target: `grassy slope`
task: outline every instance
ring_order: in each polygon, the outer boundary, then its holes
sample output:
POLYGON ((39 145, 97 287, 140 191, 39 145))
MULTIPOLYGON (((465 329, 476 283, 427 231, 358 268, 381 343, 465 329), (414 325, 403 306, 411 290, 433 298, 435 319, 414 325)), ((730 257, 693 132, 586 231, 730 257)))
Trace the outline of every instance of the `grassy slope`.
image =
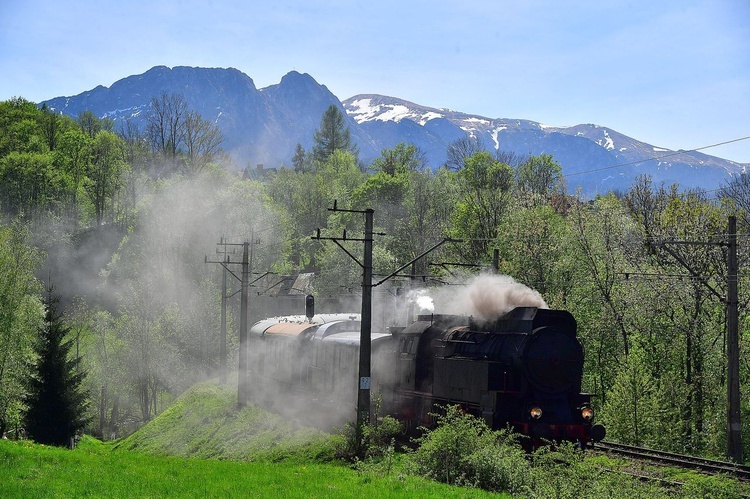
POLYGON ((173 405, 136 433, 116 444, 117 448, 140 451, 155 455, 162 455, 218 459, 245 460, 270 460, 277 461, 282 459, 323 460, 332 456, 335 437, 285 420, 280 416, 249 405, 241 410, 236 409, 236 388, 208 382, 194 387, 177 399, 173 405))
POLYGON ((114 443, 103 443, 85 436, 74 451, 24 442, 0 441, 0 497, 265 497, 436 497, 499 497, 479 490, 446 486, 421 478, 393 473, 386 476, 356 471, 332 459, 336 437, 285 421, 280 417, 252 406, 236 410, 236 392, 231 388, 206 382, 190 390, 178 399, 172 407, 130 437, 114 443))

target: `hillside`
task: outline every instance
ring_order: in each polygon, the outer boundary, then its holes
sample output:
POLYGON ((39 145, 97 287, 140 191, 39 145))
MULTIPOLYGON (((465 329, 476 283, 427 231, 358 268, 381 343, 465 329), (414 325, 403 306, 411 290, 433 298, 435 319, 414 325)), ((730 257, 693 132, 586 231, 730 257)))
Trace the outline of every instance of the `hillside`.
POLYGON ((116 448, 139 451, 154 455, 245 461, 269 460, 276 461, 280 460, 327 461, 333 458, 336 437, 293 421, 285 420, 282 416, 265 411, 251 404, 240 410, 236 406, 236 386, 220 385, 213 380, 193 387, 178 398, 173 405, 136 432, 116 444, 116 448))

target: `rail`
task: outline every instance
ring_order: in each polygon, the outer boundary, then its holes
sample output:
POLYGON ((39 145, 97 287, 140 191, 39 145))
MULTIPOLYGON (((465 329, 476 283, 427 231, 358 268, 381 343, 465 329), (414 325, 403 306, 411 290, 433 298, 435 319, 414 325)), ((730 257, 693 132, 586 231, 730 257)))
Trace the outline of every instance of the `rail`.
POLYGON ((621 455, 637 459, 641 459, 682 468, 691 469, 712 474, 726 474, 746 482, 750 481, 750 466, 723 461, 713 460, 634 446, 610 442, 601 441, 594 444, 593 449, 608 453, 621 455))

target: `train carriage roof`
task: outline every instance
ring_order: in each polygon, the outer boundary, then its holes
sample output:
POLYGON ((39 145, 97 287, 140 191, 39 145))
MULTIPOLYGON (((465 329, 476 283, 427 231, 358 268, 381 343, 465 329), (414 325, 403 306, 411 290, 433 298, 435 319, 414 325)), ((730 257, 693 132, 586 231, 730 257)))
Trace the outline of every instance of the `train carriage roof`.
POLYGON ((317 327, 323 324, 339 321, 359 320, 359 314, 353 313, 339 313, 337 314, 317 314, 309 321, 305 315, 299 315, 281 316, 264 319, 255 323, 250 329, 250 335, 277 334, 297 335, 303 331, 298 331, 299 328, 308 329, 311 325, 317 327), (272 327, 280 324, 295 325, 288 328, 284 326, 277 327, 270 331, 272 327))
MULTIPOLYGON (((361 333, 358 331, 347 331, 329 335, 325 337, 321 341, 328 344, 332 343, 349 345, 354 346, 359 346, 361 333)), ((371 333, 371 344, 374 345, 382 343, 392 338, 393 336, 387 333, 371 333)))
POLYGON ((314 335, 313 340, 318 341, 333 334, 339 334, 345 332, 356 332, 358 335, 361 330, 361 322, 358 320, 335 321, 320 325, 314 335))
POLYGON ((262 334, 267 335, 302 336, 308 336, 314 333, 314 331, 321 325, 316 323, 300 322, 283 322, 270 325, 262 334))

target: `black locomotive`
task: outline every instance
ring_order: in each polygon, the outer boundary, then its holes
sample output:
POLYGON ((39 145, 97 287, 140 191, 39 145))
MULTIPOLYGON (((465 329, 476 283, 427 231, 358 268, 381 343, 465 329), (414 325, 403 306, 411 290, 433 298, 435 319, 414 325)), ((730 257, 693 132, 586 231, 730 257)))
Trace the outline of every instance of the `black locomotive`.
MULTIPOLYGON (((605 437, 604 427, 593 422, 594 416, 589 394, 581 393, 584 351, 576 336, 576 322, 570 312, 519 306, 491 323, 478 324, 470 317, 458 315, 421 315, 416 322, 402 328, 390 328, 389 332, 372 332, 372 394, 382 411, 400 419, 408 429, 430 424, 437 406, 457 404, 465 411, 481 417, 494 429, 509 427, 528 437, 526 444, 533 447, 548 441, 574 441, 584 446, 605 437)), ((360 325, 358 314, 320 314, 310 319, 300 316, 281 317, 258 322, 250 330, 251 373, 258 386, 271 387, 273 392, 286 388, 307 393, 314 403, 341 419, 353 416, 356 400, 360 325)))

